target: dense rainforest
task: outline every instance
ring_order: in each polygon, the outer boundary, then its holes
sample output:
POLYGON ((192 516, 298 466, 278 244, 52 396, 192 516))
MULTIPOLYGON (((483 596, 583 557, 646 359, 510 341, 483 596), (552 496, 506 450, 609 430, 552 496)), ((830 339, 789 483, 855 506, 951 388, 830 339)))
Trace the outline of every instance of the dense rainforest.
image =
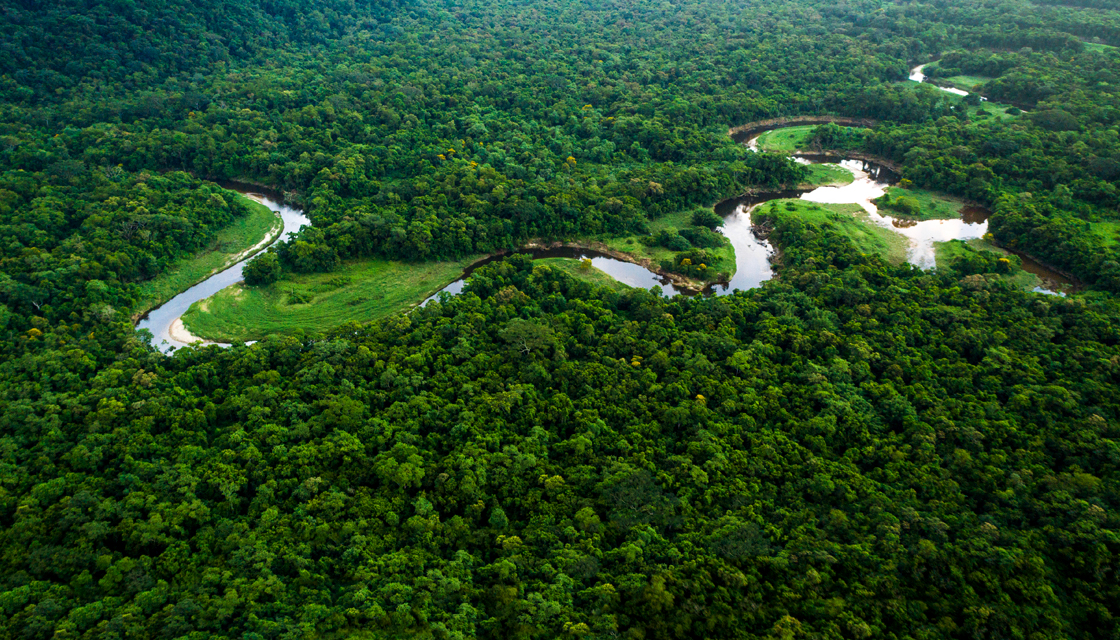
POLYGON ((1120 566, 1120 255, 1120 8, 1105 0, 853 1, 364 0, 0 0, 0 638, 1119 638, 1120 566), (475 270, 463 293, 381 321, 274 336, 252 345, 204 346, 163 354, 132 326, 141 285, 196 255, 250 210, 215 181, 236 180, 273 188, 305 209, 314 224, 245 267, 249 284, 365 259, 432 261, 510 250, 530 241, 647 233, 649 243, 701 252, 720 240, 701 213, 686 234, 650 233, 652 222, 747 192, 775 191, 804 181, 807 169, 778 153, 756 153, 733 140, 728 129, 765 118, 826 114, 869 119, 868 129, 820 128, 818 145, 870 154, 898 166, 906 182, 990 207, 992 241, 1074 275, 1085 287, 1067 298, 1020 291, 999 277, 1013 262, 975 251, 929 272, 861 252, 830 222, 812 223, 764 205, 754 216, 777 250, 775 280, 729 296, 693 297, 602 287, 519 255, 475 270), (969 82, 968 99, 905 78, 920 63, 936 83, 969 82))

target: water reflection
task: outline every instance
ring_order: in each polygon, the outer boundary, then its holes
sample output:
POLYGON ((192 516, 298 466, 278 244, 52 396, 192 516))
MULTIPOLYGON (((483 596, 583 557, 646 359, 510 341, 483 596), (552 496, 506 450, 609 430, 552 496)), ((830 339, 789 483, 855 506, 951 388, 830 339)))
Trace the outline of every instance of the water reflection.
POLYGON ((1045 266, 1028 256, 1017 252, 1013 252, 1020 258, 1022 270, 1037 276, 1042 281, 1044 286, 1035 287, 1033 291, 1050 295, 1055 295, 1065 297, 1064 291, 1073 291, 1077 289, 1078 283, 1055 271, 1045 266))
MULTIPOLYGON (((577 260, 590 259, 593 267, 609 275, 616 280, 631 287, 648 289, 657 286, 661 287, 663 294, 668 297, 692 292, 679 289, 667 278, 636 264, 624 261, 593 250, 562 247, 546 249, 534 249, 519 251, 516 254, 529 256, 534 259, 557 258, 565 258, 577 260)), ((506 259, 508 254, 487 257, 473 264, 465 270, 461 277, 423 301, 419 306, 424 306, 437 299, 441 293, 456 295, 461 293, 473 272, 481 266, 506 259)))
MULTIPOLYGON (((874 163, 816 154, 805 154, 793 158, 802 164, 836 163, 853 173, 853 183, 837 187, 821 187, 810 190, 788 190, 750 194, 716 204, 714 211, 725 220, 720 230, 735 248, 736 270, 730 282, 709 286, 704 294, 726 295, 735 291, 756 288, 774 276, 771 261, 775 252, 769 242, 757 236, 751 221, 751 211, 759 205, 774 199, 800 198, 811 202, 860 205, 873 223, 905 236, 911 241, 907 260, 923 268, 935 267, 933 243, 956 239, 965 240, 982 237, 987 231, 988 210, 978 207, 963 207, 961 219, 920 221, 881 215, 874 203, 897 178, 893 172, 874 163)), ((187 345, 185 341, 176 338, 190 339, 182 327, 180 317, 191 305, 242 279, 243 260, 180 294, 146 315, 136 327, 152 331, 156 343, 164 351, 187 345)), ((678 288, 667 278, 638 265, 591 250, 569 248, 521 250, 534 259, 551 258, 590 259, 593 266, 622 283, 639 288, 660 287, 665 296, 693 293, 678 288)), ((237 183, 224 183, 226 187, 239 191, 278 212, 283 220, 283 240, 311 221, 299 210, 282 204, 280 194, 237 183)), ((461 293, 474 270, 481 266, 508 257, 503 255, 487 258, 469 267, 462 276, 422 302, 422 307, 443 293, 454 295, 461 293)), ((1073 287, 1071 281, 1022 255, 1024 270, 1041 277, 1048 286, 1073 287)), ((1065 294, 1040 287, 1035 291, 1059 295, 1065 294)), ((757 136, 749 142, 757 146, 757 136)))
POLYGON ((915 220, 908 218, 900 218, 881 214, 873 201, 885 194, 887 188, 894 179, 894 174, 875 168, 868 162, 845 160, 839 164, 851 171, 856 178, 851 184, 841 187, 822 187, 803 194, 800 198, 812 202, 836 204, 857 204, 867 211, 870 220, 879 226, 900 234, 910 240, 907 256, 907 261, 924 269, 930 269, 936 266, 933 244, 955 239, 964 240, 980 238, 987 232, 987 211, 973 207, 968 216, 956 219, 915 220))
POLYGON ((858 204, 870 212, 875 213, 877 208, 871 201, 882 196, 889 185, 888 181, 893 181, 893 176, 872 168, 869 163, 857 160, 842 160, 837 164, 853 173, 854 180, 848 185, 819 187, 801 195, 802 199, 812 202, 834 204, 858 204))
POLYGON ((1047 295, 1062 297, 1064 298, 1067 294, 1062 291, 1058 290, 1052 290, 1041 286, 1037 286, 1032 289, 1033 292, 1040 293, 1047 295))
POLYGON ((751 220, 751 210, 759 203, 748 200, 738 200, 731 213, 721 213, 717 207, 717 212, 724 216, 724 223, 720 230, 730 241, 735 251, 736 259, 736 271, 729 283, 712 285, 706 292, 724 295, 740 290, 745 290, 758 287, 773 276, 771 261, 775 251, 769 242, 756 236, 751 220))
POLYGON ((991 214, 989 210, 983 207, 972 205, 966 205, 960 209, 961 219, 968 223, 975 224, 987 221, 991 214))

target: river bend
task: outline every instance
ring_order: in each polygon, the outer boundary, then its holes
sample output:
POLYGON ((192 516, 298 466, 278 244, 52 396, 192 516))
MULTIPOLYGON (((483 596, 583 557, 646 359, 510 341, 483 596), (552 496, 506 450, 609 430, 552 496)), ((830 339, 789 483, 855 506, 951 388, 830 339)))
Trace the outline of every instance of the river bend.
MULTIPOLYGON (((185 346, 194 341, 182 326, 181 317, 194 303, 208 298, 224 288, 242 280, 242 268, 253 257, 248 257, 182 292, 160 306, 148 312, 137 325, 137 330, 149 330, 153 337, 153 345, 165 352, 185 346)), ((278 214, 282 220, 283 228, 276 241, 285 241, 302 227, 311 223, 302 211, 281 203, 273 197, 238 187, 234 189, 267 207, 278 214)))

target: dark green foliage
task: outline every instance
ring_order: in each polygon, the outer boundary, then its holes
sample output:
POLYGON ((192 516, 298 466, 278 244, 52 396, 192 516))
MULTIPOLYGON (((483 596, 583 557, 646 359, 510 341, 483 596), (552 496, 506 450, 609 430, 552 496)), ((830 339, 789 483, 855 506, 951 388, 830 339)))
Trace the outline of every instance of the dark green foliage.
POLYGON ((1052 109, 1030 113, 1030 119, 1037 125, 1051 131, 1076 131, 1080 126, 1078 120, 1073 115, 1066 111, 1058 109, 1052 109))
POLYGON ((147 173, 129 174, 115 167, 94 168, 44 155, 48 165, 44 171, 9 170, 0 175, 0 302, 19 316, 18 330, 29 330, 28 318, 40 317, 51 323, 90 320, 100 322, 114 319, 118 311, 127 312, 134 302, 135 284, 155 276, 177 259, 206 248, 218 230, 236 218, 249 212, 231 193, 178 172, 161 175, 147 173))
POLYGON ((1004 212, 991 219, 992 232, 1001 243, 1025 251, 1069 272, 1095 287, 1117 291, 1118 244, 1102 242, 1087 231, 1089 223, 1116 220, 1120 199, 1120 148, 1116 132, 1120 102, 1111 85, 1120 81, 1120 57, 1074 48, 1057 55, 1024 49, 1012 52, 980 51, 947 53, 932 70, 941 74, 963 73, 994 77, 979 89, 990 100, 1025 106, 1027 113, 1014 106, 1006 111, 1009 118, 977 116, 976 120, 967 119, 963 104, 952 117, 919 124, 876 128, 864 143, 864 150, 902 163, 902 175, 921 187, 955 194, 1004 212))
POLYGON ((714 248, 725 245, 727 242, 726 238, 721 234, 704 227, 689 227, 679 230, 679 234, 686 239, 693 245, 703 249, 714 248))
POLYGON ((833 123, 817 126, 808 140, 810 149, 829 150, 837 150, 858 149, 862 144, 866 133, 862 130, 851 127, 842 127, 833 123))
POLYGON ((990 223, 990 229, 997 240, 1010 247, 1036 256, 1060 269, 1074 273, 1087 283, 1114 292, 1120 292, 1120 267, 1114 249, 1107 248, 1102 238, 1092 232, 1088 222, 1064 214, 1050 202, 1026 197, 1015 198, 1008 196, 998 201, 990 223))
POLYGON ((705 250, 693 248, 689 250, 676 253, 671 259, 663 260, 660 265, 663 270, 677 273, 694 278, 705 279, 711 277, 711 267, 709 263, 713 262, 712 257, 705 250))
POLYGON ((340 259, 336 249, 328 239, 326 233, 319 228, 306 228, 293 239, 281 245, 278 252, 279 260, 293 271, 305 273, 320 272, 330 272, 338 266, 340 259))
POLYGON ((661 229, 655 234, 640 238, 640 241, 650 246, 658 246, 666 248, 672 251, 683 251, 693 248, 689 240, 681 235, 677 229, 661 229))
POLYGON ((947 267, 961 275, 998 274, 1009 274, 1015 272, 1021 265, 1021 259, 1015 255, 1001 255, 991 251, 979 251, 972 248, 960 241, 954 241, 962 244, 963 255, 956 257, 947 267))
MULTIPOLYGON (((771 232, 787 261, 780 280, 752 293, 708 300, 600 291, 519 257, 478 270, 469 293, 378 325, 349 327, 315 339, 279 338, 248 347, 188 351, 168 359, 135 345, 101 369, 97 385, 74 384, 91 370, 81 359, 57 360, 34 397, 6 388, 0 420, 5 436, 4 548, 4 622, 8 629, 86 631, 117 623, 139 637, 178 633, 279 636, 309 628, 326 637, 361 629, 383 636, 438 637, 446 628, 470 637, 559 637, 575 626, 591 634, 702 637, 768 637, 775 627, 840 639, 890 630, 901 637, 946 628, 939 636, 1108 637, 1115 632, 1116 490, 1118 310, 1111 301, 1046 299, 983 280, 973 283, 868 259, 825 228, 790 225, 771 232)), ((39 374, 42 356, 29 355, 0 364, 5 381, 39 374)))
POLYGON ((243 268, 243 274, 246 284, 257 286, 270 284, 277 281, 281 274, 281 267, 279 259, 276 253, 271 250, 260 255, 249 262, 243 268))
POLYGON ((722 218, 713 211, 706 209, 698 209, 691 215, 691 222, 694 226, 703 227, 714 230, 723 224, 722 218))
MULTIPOLYGON (((1108 291, 1120 291, 1116 245, 1091 230, 1120 208, 1120 57, 1085 46, 1081 38, 1120 45, 1116 8, 1104 1, 845 3, 817 0, 758 2, 488 2, 30 0, 4 3, 0 42, 0 638, 55 638, 1118 638, 1120 311, 1108 291), (316 225, 246 266, 246 279, 267 282, 282 269, 317 273, 366 256, 425 261, 512 249, 528 241, 648 233, 649 221, 742 194, 800 185, 807 170, 778 154, 752 153, 726 136, 728 127, 764 118, 823 113, 878 119, 873 131, 818 127, 815 144, 888 157, 916 184, 992 205, 995 239, 1074 273, 1102 291, 1057 300, 1014 290, 996 276, 1015 264, 981 252, 932 273, 863 256, 831 229, 759 213, 782 259, 778 278, 759 289, 717 298, 606 291, 518 256, 476 270, 465 293, 371 325, 348 325, 328 335, 279 335, 254 345, 157 353, 128 323, 136 283, 201 250, 243 210, 222 189, 193 177, 246 179, 287 191, 316 225), (1027 109, 1028 117, 979 117, 954 95, 904 81, 908 65, 946 51, 936 70, 985 76, 984 96, 1027 109)), ((708 213, 689 228, 648 237, 681 249, 663 268, 700 277, 719 219, 708 213)))

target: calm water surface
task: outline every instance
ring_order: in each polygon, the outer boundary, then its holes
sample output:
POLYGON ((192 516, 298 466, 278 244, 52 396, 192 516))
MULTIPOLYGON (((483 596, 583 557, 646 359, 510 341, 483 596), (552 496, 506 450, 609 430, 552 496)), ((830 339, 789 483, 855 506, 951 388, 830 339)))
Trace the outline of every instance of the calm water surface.
MULTIPOLYGON (((569 248, 562 248, 526 250, 515 252, 520 255, 530 255, 533 259, 556 258, 566 258, 580 260, 587 258, 591 259, 592 266, 606 273, 623 284, 639 288, 647 289, 660 285, 664 294, 669 297, 682 293, 690 293, 677 289, 670 280, 639 265, 617 259, 593 250, 569 248)), ((476 269, 484 265, 505 259, 508 255, 500 255, 486 258, 468 267, 462 276, 422 302, 421 307, 436 299, 443 293, 454 295, 461 293, 467 281, 476 269)))

